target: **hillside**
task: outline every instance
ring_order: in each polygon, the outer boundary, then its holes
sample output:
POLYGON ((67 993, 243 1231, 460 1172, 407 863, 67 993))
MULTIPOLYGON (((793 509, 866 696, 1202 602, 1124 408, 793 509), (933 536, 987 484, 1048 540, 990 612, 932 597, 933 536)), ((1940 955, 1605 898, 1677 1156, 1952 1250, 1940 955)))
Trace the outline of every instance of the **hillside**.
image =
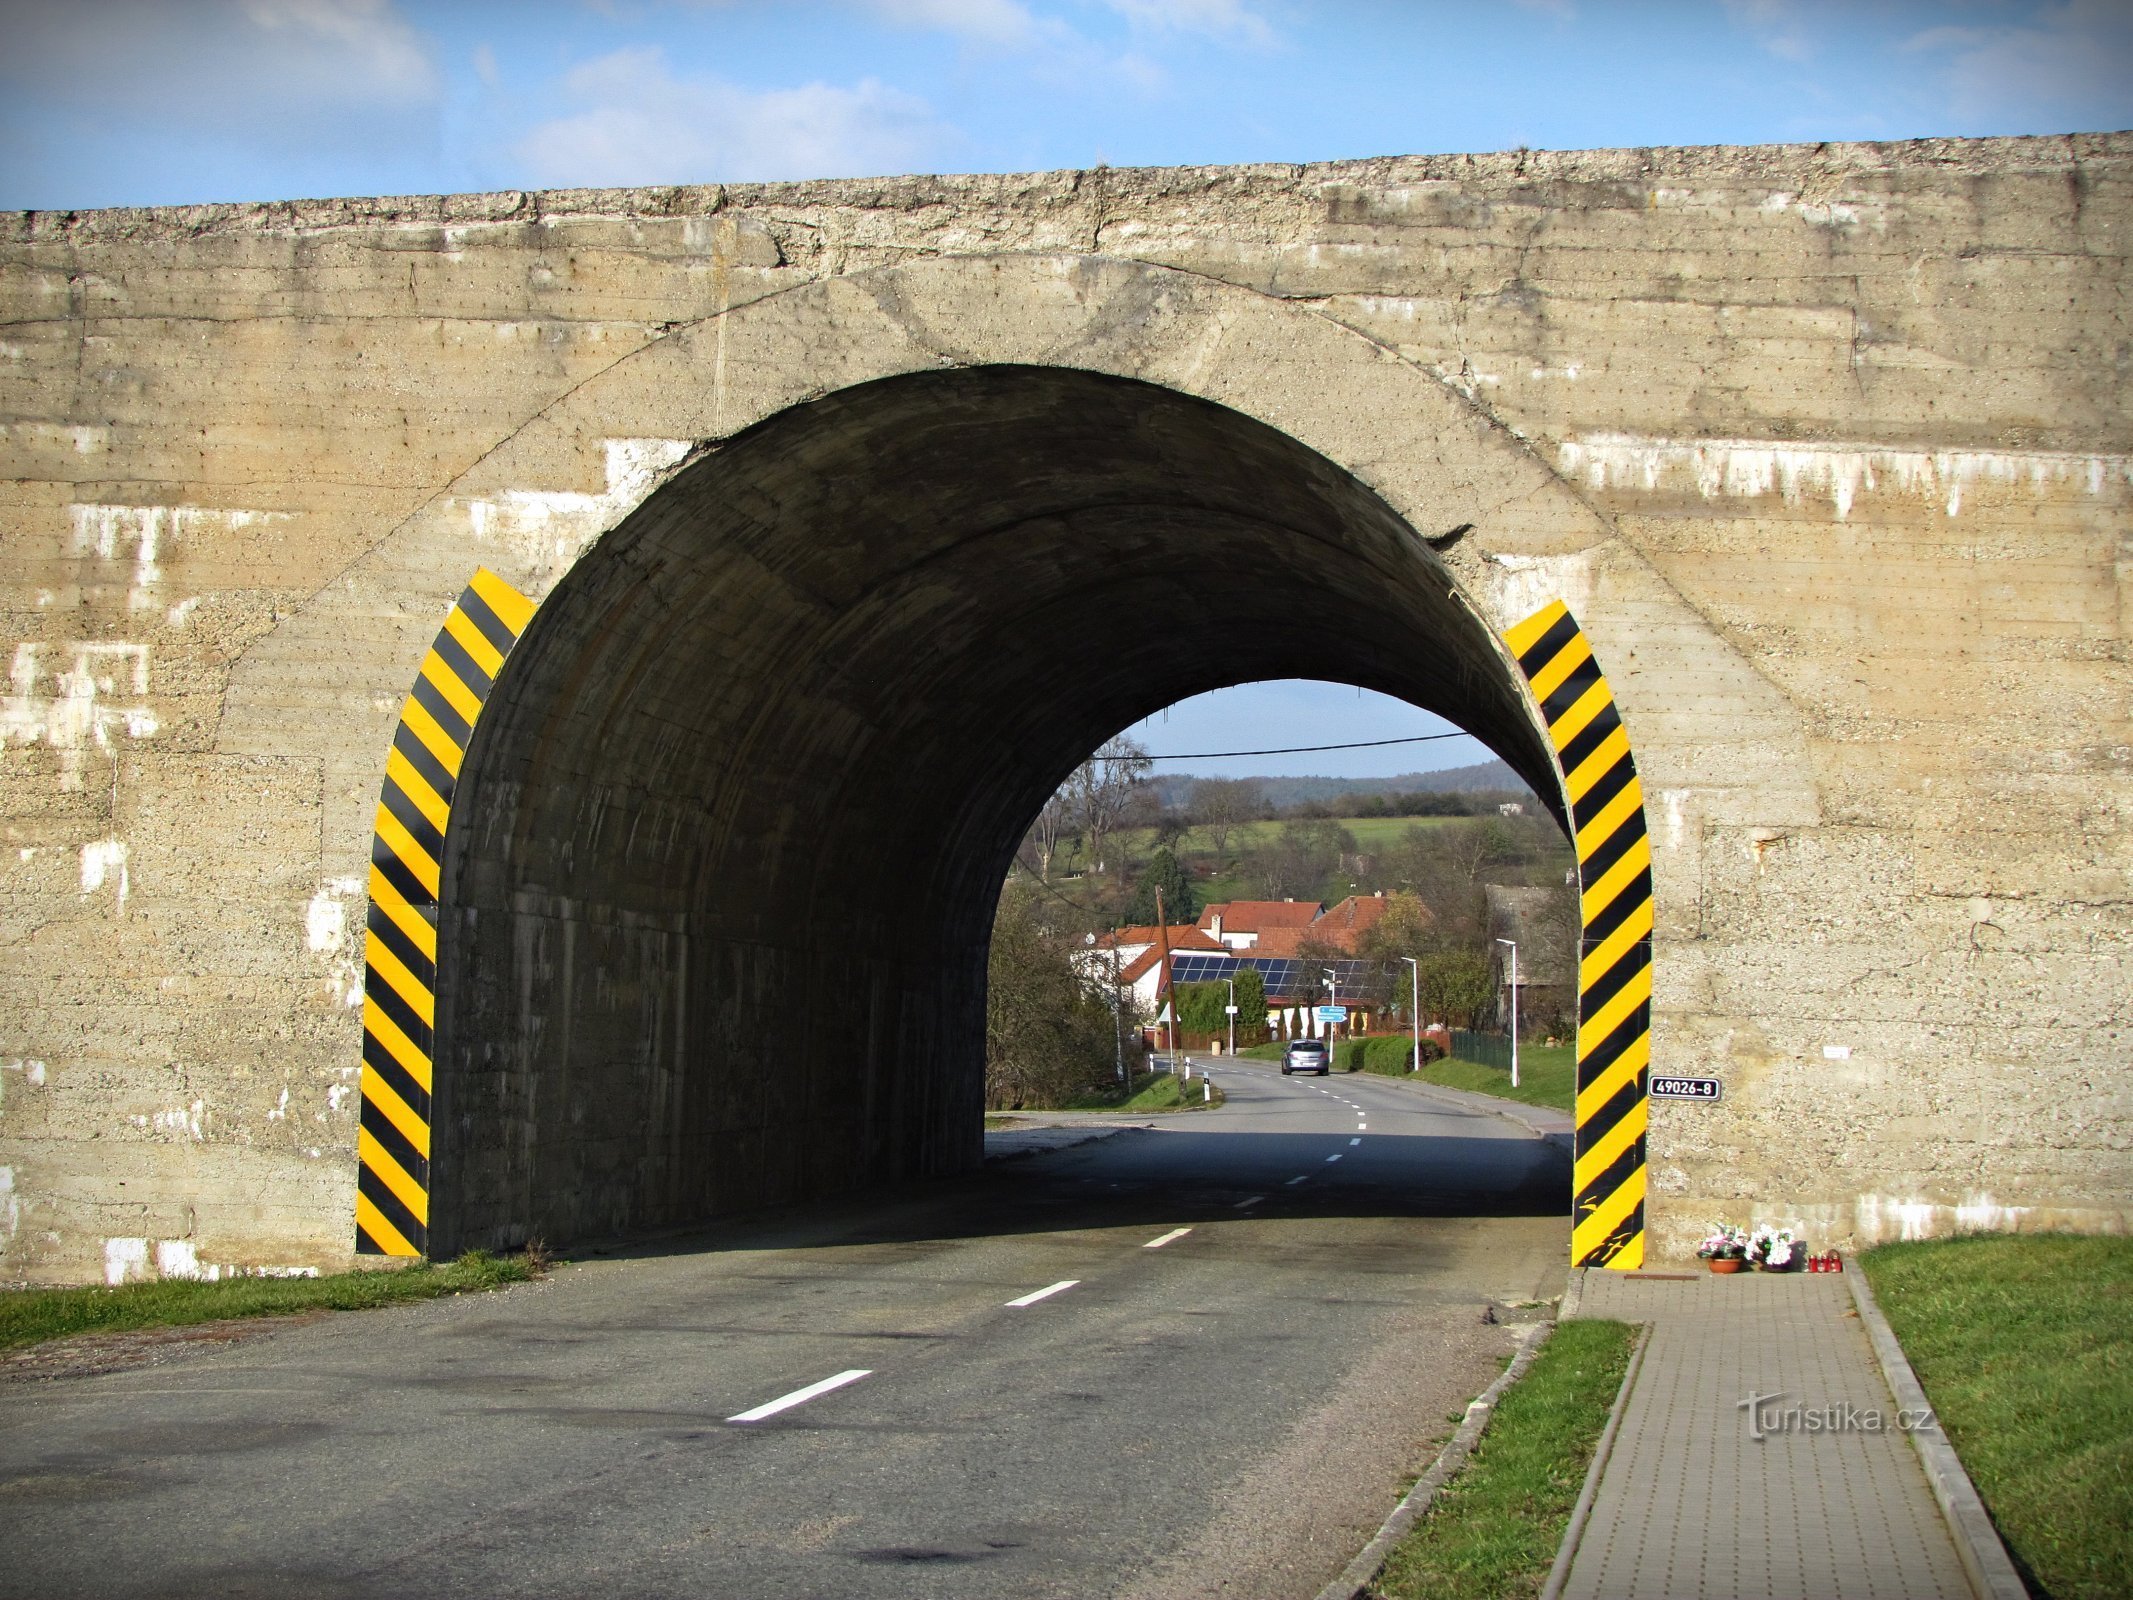
MULTIPOLYGON (((1502 791, 1518 795, 1529 793, 1528 786, 1503 761, 1494 760, 1465 766, 1382 777, 1346 778, 1323 776, 1279 777, 1254 777, 1249 780, 1260 785, 1270 804, 1276 808, 1346 796, 1502 791)), ((1165 774, 1149 779, 1149 784, 1166 808, 1188 804, 1192 784, 1205 775, 1165 774)))

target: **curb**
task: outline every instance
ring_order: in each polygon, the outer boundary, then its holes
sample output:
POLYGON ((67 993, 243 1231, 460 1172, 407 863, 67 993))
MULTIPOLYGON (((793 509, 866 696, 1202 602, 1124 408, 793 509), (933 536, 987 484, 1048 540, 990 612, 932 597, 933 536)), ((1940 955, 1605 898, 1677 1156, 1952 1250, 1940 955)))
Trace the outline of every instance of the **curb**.
POLYGON ((1586 1269, 1574 1267, 1569 1270, 1567 1287, 1559 1303, 1558 1320, 1573 1320, 1580 1314, 1586 1269))
POLYGON ((1554 1328, 1554 1323, 1538 1323, 1522 1336, 1521 1346, 1503 1373, 1468 1407, 1459 1428, 1428 1469, 1395 1508, 1376 1535, 1333 1581, 1320 1590, 1315 1600, 1361 1600, 1388 1554, 1428 1507, 1436 1492, 1462 1467, 1484 1431, 1503 1392, 1523 1375, 1554 1328))
MULTIPOLYGON (((1611 1410, 1608 1422, 1599 1440, 1551 1570, 1537 1600, 1559 1600, 1567 1581, 1623 1416, 1652 1334, 1652 1325, 1648 1323, 1642 1327, 1611 1410)), ((1580 1292, 1583 1284, 1579 1279, 1575 1286, 1580 1292)))
MULTIPOLYGON (((2028 1600, 2029 1593, 1996 1531, 1978 1493, 1945 1434, 1936 1427, 1908 1430, 1934 1497, 1949 1528, 1968 1579, 1980 1600, 2028 1600)), ((1863 1266, 1855 1260, 1846 1269, 1854 1304, 1869 1338, 1888 1388, 1898 1407, 1915 1411, 1927 1409, 1929 1402, 1867 1280, 1863 1266)))

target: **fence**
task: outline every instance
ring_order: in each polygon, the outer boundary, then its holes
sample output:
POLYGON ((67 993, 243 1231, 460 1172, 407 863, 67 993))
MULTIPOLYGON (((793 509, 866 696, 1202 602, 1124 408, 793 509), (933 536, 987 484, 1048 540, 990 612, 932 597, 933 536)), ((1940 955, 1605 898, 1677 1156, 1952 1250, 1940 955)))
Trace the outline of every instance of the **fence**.
POLYGON ((1511 1043, 1508 1035, 1455 1029, 1450 1032, 1451 1054, 1459 1059, 1508 1070, 1511 1065, 1511 1043))

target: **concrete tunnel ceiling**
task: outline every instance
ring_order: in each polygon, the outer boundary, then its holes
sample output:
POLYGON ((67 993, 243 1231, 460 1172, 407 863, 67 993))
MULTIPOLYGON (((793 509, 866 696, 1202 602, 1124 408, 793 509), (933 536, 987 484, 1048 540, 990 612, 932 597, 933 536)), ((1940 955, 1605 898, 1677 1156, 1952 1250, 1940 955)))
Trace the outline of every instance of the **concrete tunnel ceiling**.
POLYGON ((441 928, 431 1254, 540 1236, 554 1243, 662 1227, 856 1185, 967 1169, 980 1155, 985 950, 998 886, 1030 817, 1071 768, 1108 735, 1187 695, 1258 678, 1311 677, 1358 683, 1446 715, 1483 739, 1554 805, 1555 771, 1509 662, 1421 537, 1360 480, 1283 433, 1221 406, 1137 381, 1066 369, 998 366, 882 378, 776 414, 693 460, 583 559, 542 606, 484 710, 453 811, 441 928))

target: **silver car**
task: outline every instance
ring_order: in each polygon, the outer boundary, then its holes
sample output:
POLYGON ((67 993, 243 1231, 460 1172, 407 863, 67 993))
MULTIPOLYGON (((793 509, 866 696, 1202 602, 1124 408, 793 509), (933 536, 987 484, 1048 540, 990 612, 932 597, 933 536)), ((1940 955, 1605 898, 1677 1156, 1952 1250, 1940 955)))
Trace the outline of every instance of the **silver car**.
POLYGON ((1324 1040, 1300 1039, 1288 1043, 1283 1054, 1281 1071, 1284 1077, 1294 1072, 1314 1072, 1321 1076, 1330 1075, 1331 1065, 1331 1052, 1324 1040))

